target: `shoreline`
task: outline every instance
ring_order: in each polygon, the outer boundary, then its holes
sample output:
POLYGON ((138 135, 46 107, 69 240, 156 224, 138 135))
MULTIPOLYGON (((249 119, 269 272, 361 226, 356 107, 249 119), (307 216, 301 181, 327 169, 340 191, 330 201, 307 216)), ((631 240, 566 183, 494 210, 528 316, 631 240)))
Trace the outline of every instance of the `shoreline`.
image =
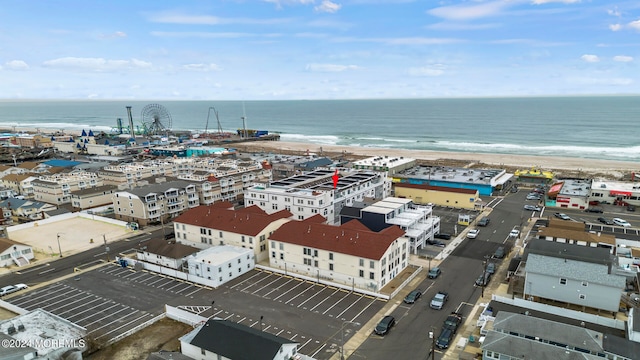
POLYGON ((635 162, 548 156, 500 154, 494 153, 477 153, 449 152, 426 150, 414 150, 367 147, 362 147, 335 145, 321 145, 312 143, 290 142, 277 141, 273 142, 266 141, 250 143, 239 143, 237 147, 246 151, 268 152, 287 151, 297 153, 304 156, 307 152, 316 154, 323 153, 342 153, 359 156, 387 156, 412 158, 425 161, 464 161, 474 165, 485 164, 489 166, 508 167, 514 167, 522 170, 534 168, 545 170, 559 170, 580 173, 605 174, 617 177, 621 177, 640 170, 640 166, 635 162))

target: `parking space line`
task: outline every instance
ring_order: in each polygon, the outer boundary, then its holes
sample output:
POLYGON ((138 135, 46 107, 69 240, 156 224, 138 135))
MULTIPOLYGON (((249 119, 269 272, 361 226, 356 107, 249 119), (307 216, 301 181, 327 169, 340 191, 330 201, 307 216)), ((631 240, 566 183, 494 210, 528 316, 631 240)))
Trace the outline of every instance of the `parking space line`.
POLYGON ((125 269, 120 266, 115 266, 112 270, 106 271, 105 272, 106 274, 113 275, 114 273, 122 271, 123 269, 125 269))
MULTIPOLYGON (((257 290, 251 293, 254 294, 259 291, 267 287, 275 282, 279 281, 282 278, 276 277, 276 279, 268 283, 257 290)), ((243 291, 248 288, 252 286, 252 285, 248 287, 244 289, 243 290, 243 291)), ((254 284, 254 285, 259 283, 260 281, 259 282, 254 284)), ((271 276, 272 276, 272 274, 268 275, 271 276)))
POLYGON ((348 296, 352 293, 347 293, 343 298, 336 302, 335 301, 333 305, 331 305, 326 311, 322 313, 323 315, 325 314, 334 307, 348 296))
POLYGON ((373 298, 371 302, 364 308, 353 318, 349 321, 355 321, 355 319, 356 319, 372 305, 378 300, 377 298, 373 298))
POLYGON ((185 283, 183 283, 179 281, 178 280, 177 284, 169 288, 168 288, 164 290, 169 291, 174 288, 178 286, 180 286, 184 284, 185 283))
POLYGON ((173 279, 169 279, 169 281, 160 285, 156 286, 158 288, 162 288, 162 287, 171 283, 175 280, 173 279))
POLYGON ((131 269, 127 270, 131 273, 122 276, 122 280, 123 279, 135 274, 138 274, 138 272, 134 270, 131 269))
MULTIPOLYGON (((297 294, 297 295, 292 298, 291 298, 284 303, 287 304, 291 301, 295 299, 299 296, 303 294, 307 291, 313 288, 314 288, 315 285, 312 285, 301 292, 297 294)), ((305 284, 307 282, 301 281, 301 284, 305 284)))
POLYGON ((224 320, 228 320, 229 318, 233 317, 234 314, 232 312, 230 315, 225 318, 224 319, 224 320))
POLYGON ((164 280, 164 277, 160 277, 159 275, 154 275, 158 277, 159 278, 155 281, 148 284, 145 284, 150 286, 160 281, 164 280))
MULTIPOLYGON (((310 342, 312 341, 312 338, 308 338, 310 339, 304 343, 304 344, 300 346, 300 350, 301 349, 305 346, 310 342)), ((302 336, 303 339, 306 337, 302 336)))
MULTIPOLYGON (((65 314, 72 311, 77 311, 77 309, 76 308, 72 308, 72 309, 62 312, 56 315, 62 316, 62 314, 65 314)), ((85 303, 82 305, 86 305, 85 306, 95 301, 101 300, 101 298, 96 296, 96 298, 95 299, 85 303)), ((74 301, 76 302, 82 300, 81 298, 80 300, 74 301)))
POLYGON ((23 306, 27 303, 32 302, 30 301, 36 300, 36 302, 43 298, 47 298, 45 299, 50 300, 60 297, 63 297, 67 295, 68 293, 65 292, 55 296, 51 296, 51 293, 45 293, 41 296, 39 296, 35 298, 29 299, 26 301, 22 303, 16 303, 16 305, 23 306))
POLYGON ((310 355, 312 358, 316 358, 315 357, 321 350, 325 348, 327 344, 325 343, 323 344, 322 345, 322 346, 317 349, 314 353, 310 355))
POLYGON ((181 292, 186 290, 192 287, 193 285, 190 283, 185 282, 181 285, 188 285, 183 289, 175 291, 176 294, 180 294, 181 292))
POLYGON ((281 330, 277 333, 274 335, 278 336, 283 332, 286 330, 283 329, 281 330))
MULTIPOLYGON (((156 279, 157 276, 159 276, 155 273, 146 273, 144 278, 141 280, 135 281, 137 282, 141 284, 142 284, 149 280, 156 279)), ((149 284, 144 284, 147 285, 149 284)))
MULTIPOLYGON (((292 279, 294 278, 289 278, 286 282, 279 286, 275 288, 266 294, 261 297, 267 297, 269 295, 277 290, 278 290, 285 285, 294 280, 292 279)), ((282 278, 284 278, 283 276, 282 278)))
POLYGON ((144 271, 141 271, 137 274, 139 275, 128 280, 130 280, 134 281, 141 277, 145 276, 149 273, 145 273, 144 271))
MULTIPOLYGON (((96 308, 94 307, 95 308, 90 308, 80 312, 72 315, 66 319, 71 321, 70 319, 78 315, 85 313, 89 311, 94 311, 95 313, 89 316, 73 322, 79 323, 79 322, 89 318, 97 314, 96 308)), ((100 310, 101 311, 105 311, 109 310, 114 307, 122 305, 111 301, 109 302, 107 302, 107 304, 111 303, 115 304, 113 306, 106 308, 108 309, 100 310)))
POLYGON ((257 276, 261 276, 262 274, 259 272, 257 272, 257 273, 246 279, 230 287, 230 289, 234 289, 236 287, 241 285, 257 276))
MULTIPOLYGON (((307 302, 312 299, 326 289, 328 288, 326 286, 319 291, 314 294, 306 300, 297 306, 299 308, 307 302)), ((312 288, 315 288, 316 285, 313 285, 312 288)), ((314 309, 310 310, 311 311, 314 309)))
POLYGON ((314 311, 315 307, 316 308, 336 293, 338 292, 338 289, 336 289, 332 294, 324 299, 314 307, 311 309, 310 310, 310 311, 314 311))
MULTIPOLYGON (((151 314, 145 314, 137 318, 133 321, 126 323, 121 326, 103 334, 95 338, 96 340, 109 334, 135 322, 151 314)), ((112 324, 109 324, 94 330, 95 331, 112 324)), ((127 317, 132 314, 136 312, 138 312, 138 310, 136 310, 136 311, 128 315, 127 316, 127 317)))
POLYGON ((25 301, 16 301, 10 303, 12 303, 21 306, 33 300, 38 300, 44 297, 45 298, 51 295, 51 292, 49 292, 45 290, 41 290, 41 291, 34 292, 33 294, 27 294, 23 297, 18 298, 25 301))
MULTIPOLYGON (((45 308, 50 306, 55 305, 59 303, 64 302, 69 300, 69 297, 64 297, 60 300, 52 303, 47 303, 47 305, 41 307, 45 308)), ((78 292, 83 293, 85 292, 78 289, 75 289, 75 291, 80 291, 78 292)), ((66 295, 68 294, 63 294, 66 295)), ((75 295, 74 296, 75 298, 75 295)))
POLYGON ((304 282, 299 280, 298 279, 299 283, 290 289, 286 291, 282 294, 273 299, 273 301, 275 301, 279 299, 281 297, 285 295, 296 288, 304 283, 304 282))
POLYGON ((336 316, 336 318, 340 319, 342 315, 346 312, 352 307, 359 301, 363 298, 362 297, 361 295, 357 300, 352 302, 345 310, 336 316))
POLYGON ((196 290, 195 290, 192 292, 185 295, 186 296, 190 296, 195 293, 203 289, 202 287, 197 287, 196 290))
MULTIPOLYGON (((111 316, 119 313, 126 310, 131 309, 131 307, 127 306, 123 306, 123 308, 100 318, 90 323, 83 326, 83 327, 87 328, 92 325, 106 319, 109 319, 111 316)), ((109 324, 113 324, 114 321, 109 321, 109 324)), ((133 313, 140 311, 135 309, 133 313)), ((124 317, 118 317, 116 320, 123 318, 124 317)), ((123 304, 118 304, 121 305, 123 304)), ((125 316, 126 317, 129 315, 125 316)))

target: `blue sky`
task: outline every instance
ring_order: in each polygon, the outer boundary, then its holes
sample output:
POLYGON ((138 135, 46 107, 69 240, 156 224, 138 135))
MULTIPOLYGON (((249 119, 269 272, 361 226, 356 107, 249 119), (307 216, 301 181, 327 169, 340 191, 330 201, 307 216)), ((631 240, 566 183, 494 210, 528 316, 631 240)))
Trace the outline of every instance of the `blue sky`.
POLYGON ((23 99, 262 100, 519 96, 606 94, 640 94, 640 1, 588 0, 323 0, 240 0, 172 1, 2 0, 0 11, 0 99, 23 99))

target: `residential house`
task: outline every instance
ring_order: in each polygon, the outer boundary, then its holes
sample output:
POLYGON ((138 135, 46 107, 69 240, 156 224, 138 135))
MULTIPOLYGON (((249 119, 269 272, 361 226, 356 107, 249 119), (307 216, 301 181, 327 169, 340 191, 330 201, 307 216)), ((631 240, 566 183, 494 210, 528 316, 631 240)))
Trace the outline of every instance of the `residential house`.
POLYGON ((103 184, 102 180, 94 173, 82 171, 72 171, 67 173, 60 173, 52 175, 42 175, 31 182, 33 189, 33 199, 57 205, 59 205, 71 203, 71 191, 80 190, 93 187, 102 186, 103 184))
POLYGON ((23 266, 29 264, 30 260, 34 259, 34 255, 32 247, 12 240, 7 238, 0 238, 0 267, 7 267, 13 265, 23 266))
POLYGON ((297 220, 301 220, 318 215, 323 216, 329 224, 338 224, 340 220, 339 215, 344 206, 351 206, 356 202, 367 198, 381 199, 389 195, 389 179, 382 173, 367 171, 317 169, 310 172, 265 184, 254 185, 246 189, 244 199, 246 205, 256 205, 268 213, 273 213, 284 209, 291 212, 297 220), (334 187, 333 176, 338 176, 334 187))
POLYGON ((11 198, 4 200, 0 200, 0 208, 11 210, 11 215, 13 223, 22 222, 44 219, 44 213, 57 209, 57 206, 44 202, 18 198, 11 198))
POLYGON ((252 206, 236 210, 214 206, 201 206, 191 209, 173 220, 174 230, 176 240, 182 243, 201 248, 206 248, 219 245, 230 245, 253 250, 256 263, 268 259, 268 249, 267 238, 283 224, 290 221, 292 215, 290 211, 282 210, 272 214, 268 214, 256 206, 252 206))
POLYGON ((370 229, 376 232, 390 226, 396 225, 405 231, 405 236, 408 238, 410 246, 410 252, 415 253, 426 246, 428 240, 433 240, 435 234, 439 233, 440 225, 440 218, 432 215, 432 206, 425 206, 415 205, 412 200, 404 198, 388 197, 382 200, 360 208, 356 206, 343 208, 341 215, 341 223, 343 224, 353 219, 357 219, 370 229))
POLYGON ((3 176, 0 180, 2 184, 2 187, 8 189, 12 191, 17 195, 19 194, 28 197, 32 196, 33 192, 32 189, 31 182, 36 179, 33 173, 11 173, 3 176), (30 190, 25 190, 28 188, 30 190))
POLYGON ((618 336, 593 330, 588 328, 540 318, 533 316, 504 311, 500 311, 496 316, 492 328, 488 332, 481 346, 483 360, 516 359, 590 359, 597 359, 601 358, 627 360, 636 359, 640 351, 640 344, 618 336))
POLYGON ((113 185, 103 185, 101 186, 91 187, 73 191, 70 192, 71 196, 71 204, 75 210, 84 210, 106 205, 113 205, 113 194, 118 191, 118 187, 113 185))
POLYGON ((297 354, 299 343, 238 323, 221 319, 209 319, 206 323, 180 338, 182 354, 194 359, 211 360, 227 359, 232 360, 287 360, 294 359, 297 354))
POLYGON ((321 279, 372 292, 378 292, 408 266, 409 250, 409 240, 404 236, 405 232, 396 225, 388 227, 378 232, 370 230, 358 220, 352 220, 340 226, 326 225, 322 216, 317 215, 302 221, 291 221, 283 225, 269 237, 269 266, 282 270, 286 273, 305 275, 320 282, 321 279))
POLYGON ((203 279, 207 280, 206 284, 216 288, 254 269, 255 265, 255 254, 252 249, 228 245, 218 245, 200 251, 189 256, 186 260, 189 274, 192 281, 194 276, 203 279))
POLYGON ((621 295, 626 285, 626 277, 615 274, 614 257, 610 254, 610 249, 588 247, 570 244, 546 241, 535 239, 528 243, 526 250, 524 289, 525 298, 530 299, 540 298, 614 312, 619 311, 621 295))
POLYGON ((168 240, 160 238, 154 238, 137 246, 137 260, 169 268, 175 270, 183 270, 184 265, 186 265, 186 258, 200 251, 200 249, 195 247, 179 243, 174 240, 168 240))

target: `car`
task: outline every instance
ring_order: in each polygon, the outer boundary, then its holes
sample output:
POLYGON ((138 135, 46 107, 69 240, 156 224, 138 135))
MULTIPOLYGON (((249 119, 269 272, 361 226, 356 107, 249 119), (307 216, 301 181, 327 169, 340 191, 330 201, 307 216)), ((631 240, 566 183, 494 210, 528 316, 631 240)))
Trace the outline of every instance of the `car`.
POLYGON ((584 211, 592 213, 602 213, 604 212, 602 208, 596 207, 589 207, 584 211))
POLYGON ((388 316, 384 316, 382 320, 378 323, 374 330, 375 333, 382 336, 389 332, 389 331, 395 324, 395 318, 390 315, 386 315, 388 316))
POLYGON ((488 262, 486 265, 486 267, 485 271, 492 274, 495 273, 496 269, 496 263, 492 262, 488 262))
POLYGON ((541 211, 541 208, 538 206, 528 204, 523 206, 525 210, 534 211, 541 211))
POLYGON ((17 289, 18 290, 23 290, 28 288, 29 287, 25 284, 21 283, 20 284, 16 284, 14 285, 17 289))
POLYGON ((541 196, 540 196, 536 194, 529 194, 528 196, 527 194, 526 200, 541 200, 541 196))
POLYGON ((438 267, 434 267, 430 269, 428 273, 428 278, 433 279, 437 278, 441 273, 441 269, 438 267))
POLYGON ((446 240, 450 240, 451 238, 451 234, 445 233, 439 233, 435 235, 434 238, 446 240))
POLYGON ((430 303, 430 307, 434 309, 441 310, 448 299, 448 293, 440 291, 432 298, 432 299, 430 303))
POLYGON ((604 217, 598 217, 597 220, 601 223, 608 225, 612 225, 614 224, 613 221, 604 217))
POLYGON ((491 220, 487 217, 483 217, 478 221, 477 225, 480 226, 485 227, 489 225, 490 221, 491 220))
POLYGON ((627 221, 620 218, 613 218, 612 221, 614 225, 626 227, 631 227, 631 224, 627 222, 627 221))
POLYGON ((0 288, 0 296, 4 296, 12 293, 19 290, 13 285, 8 285, 10 286, 7 286, 0 288))
POLYGON ((450 329, 452 330, 454 334, 458 331, 457 330, 462 322, 462 316, 456 312, 452 312, 445 320, 443 325, 443 329, 450 329))
POLYGON ((509 236, 509 237, 513 237, 517 238, 520 234, 520 231, 516 229, 514 229, 510 231, 509 236))
POLYGON ((419 299, 422 294, 422 291, 418 289, 415 289, 409 293, 404 299, 404 302, 408 304, 412 304, 419 299))
POLYGON ((628 205, 626 209, 627 209, 627 211, 631 212, 635 212, 636 209, 634 205, 628 205))
POLYGON ((455 335, 455 334, 451 329, 447 329, 443 328, 440 335, 437 340, 436 342, 436 346, 441 349, 447 349, 452 341, 455 335))
POLYGON ((475 282, 475 285, 478 286, 487 286, 489 282, 492 275, 491 273, 485 271, 485 272, 478 277, 475 282))
POLYGON ((563 213, 555 213, 554 216, 563 220, 571 220, 571 218, 567 215, 563 213))
POLYGON ((447 245, 441 241, 437 240, 427 240, 427 244, 441 247, 445 247, 447 245))
POLYGON ((470 239, 474 239, 477 238, 478 235, 480 230, 478 229, 473 229, 469 230, 466 236, 466 237, 470 239))
POLYGON ((505 248, 501 246, 494 251, 493 258, 501 259, 504 258, 505 254, 505 248))
POLYGON ((512 186, 510 190, 511 192, 512 193, 516 193, 518 192, 518 188, 517 186, 513 186, 513 188, 512 186))
POLYGON ((534 188, 532 191, 532 193, 536 193, 542 195, 545 193, 545 189, 543 188, 534 188))

